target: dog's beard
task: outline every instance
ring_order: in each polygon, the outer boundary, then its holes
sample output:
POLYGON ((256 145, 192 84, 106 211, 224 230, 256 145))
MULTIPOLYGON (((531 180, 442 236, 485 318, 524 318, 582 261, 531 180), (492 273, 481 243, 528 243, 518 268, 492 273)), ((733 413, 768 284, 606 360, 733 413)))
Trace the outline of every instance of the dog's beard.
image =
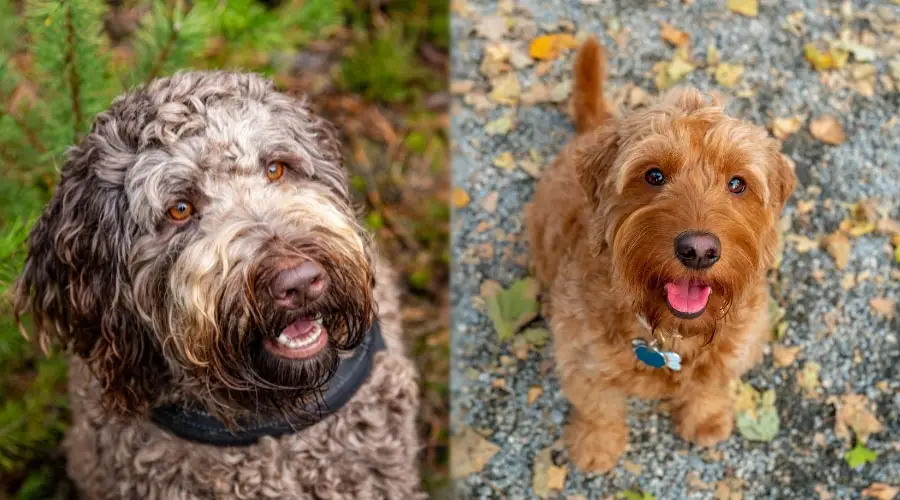
POLYGON ((254 416, 280 415, 293 421, 301 421, 311 416, 306 409, 318 402, 338 367, 341 351, 349 351, 360 345, 376 317, 373 295, 374 273, 368 256, 362 252, 349 252, 339 241, 334 248, 303 248, 303 256, 318 261, 329 275, 329 287, 325 294, 313 303, 297 309, 279 308, 268 292, 268 280, 264 266, 283 261, 283 257, 296 257, 261 252, 252 260, 231 267, 227 276, 203 275, 199 283, 191 281, 191 274, 172 279, 174 256, 163 254, 144 260, 137 275, 141 316, 152 328, 173 376, 174 386, 160 387, 161 397, 168 391, 195 401, 228 424, 254 416), (266 349, 265 342, 274 340, 290 324, 303 318, 320 320, 328 343, 308 359, 285 359, 266 349), (184 298, 173 302, 175 296, 184 298))
POLYGON ((339 367, 340 353, 354 349, 362 343, 375 318, 371 294, 371 270, 366 266, 354 273, 329 269, 331 283, 326 295, 307 307, 290 310, 274 306, 272 299, 264 298, 258 304, 256 297, 265 297, 265 292, 249 293, 252 285, 243 286, 244 293, 224 294, 220 300, 218 324, 222 326, 221 337, 226 342, 217 349, 216 362, 219 366, 207 378, 208 385, 222 388, 212 393, 215 402, 233 409, 230 413, 244 413, 244 409, 263 415, 279 414, 293 421, 300 421, 313 417, 307 410, 320 402, 324 391, 339 367), (320 317, 322 332, 327 338, 326 345, 307 359, 288 359, 272 351, 265 343, 273 343, 282 331, 296 321, 307 321, 320 317))

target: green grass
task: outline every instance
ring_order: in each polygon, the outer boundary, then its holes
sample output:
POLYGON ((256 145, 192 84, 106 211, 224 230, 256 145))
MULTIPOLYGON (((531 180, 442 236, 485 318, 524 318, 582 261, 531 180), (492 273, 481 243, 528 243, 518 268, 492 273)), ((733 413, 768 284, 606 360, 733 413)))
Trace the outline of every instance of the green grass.
POLYGON ((71 0, 65 4, 47 0, 32 0, 24 16, 20 0, 0 0, 0 292, 0 500, 70 498, 71 487, 64 478, 64 458, 57 447, 68 422, 65 360, 60 354, 47 357, 23 338, 12 318, 8 291, 24 261, 24 239, 52 192, 65 149, 88 129, 93 116, 127 87, 185 68, 238 68, 266 73, 294 91, 312 93, 311 104, 344 130, 352 188, 366 209, 365 223, 375 233, 383 254, 392 258, 405 280, 406 326, 423 380, 422 432, 426 442, 423 477, 432 494, 447 487, 447 415, 448 327, 447 323, 448 159, 446 112, 424 109, 423 99, 428 93, 445 89, 445 67, 438 71, 423 53, 447 55, 449 36, 447 0, 396 0, 377 7, 349 0, 285 0, 273 11, 254 0, 195 0, 190 11, 185 0, 126 0, 116 13, 143 12, 139 28, 114 41, 102 27, 107 8, 93 0, 71 0), (292 73, 292 58, 316 41, 337 48, 329 55, 331 84, 319 89, 305 88, 300 82, 305 75, 292 73), (388 117, 395 138, 373 137, 353 123, 373 110, 388 117), (363 103, 347 111, 339 108, 347 96, 359 96, 363 103), (72 70, 79 76, 77 99, 72 96, 72 70), (66 22, 74 24, 74 39, 65 37, 66 22), (356 156, 355 146, 366 149, 366 162, 356 156))

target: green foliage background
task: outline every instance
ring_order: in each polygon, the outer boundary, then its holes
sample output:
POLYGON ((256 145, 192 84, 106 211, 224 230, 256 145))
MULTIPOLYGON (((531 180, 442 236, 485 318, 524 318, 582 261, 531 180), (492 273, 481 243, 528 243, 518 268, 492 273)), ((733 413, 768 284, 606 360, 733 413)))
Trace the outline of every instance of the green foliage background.
MULTIPOLYGON (((284 0, 273 7, 254 0, 197 0, 124 0, 111 6, 99 0, 0 0, 0 279, 0 499, 69 498, 73 492, 64 477, 64 460, 57 447, 67 425, 66 364, 61 354, 45 356, 26 341, 12 318, 8 292, 24 260, 24 240, 52 192, 67 147, 83 137, 95 115, 126 89, 179 69, 223 67, 258 71, 282 81, 292 81, 290 61, 309 44, 337 39, 340 49, 330 78, 331 94, 361 96, 365 107, 384 107, 399 119, 397 144, 381 144, 365 136, 352 141, 376 159, 365 169, 351 163, 354 187, 369 210, 367 220, 383 246, 414 254, 401 270, 408 279, 408 298, 427 315, 441 314, 445 304, 447 225, 446 193, 437 186, 423 205, 406 197, 402 177, 417 172, 441 180, 446 172, 446 138, 439 112, 423 104, 424 97, 446 88, 442 74, 424 68, 419 56, 423 43, 446 54, 449 36, 447 0, 394 0, 390 3, 319 0, 284 0), (116 13, 137 13, 136 28, 118 34, 116 13)), ((423 376, 426 402, 424 432, 429 443, 425 469, 426 483, 433 493, 443 487, 446 471, 446 372, 446 347, 434 339, 443 335, 447 326, 419 325, 414 350, 429 366, 423 376)))

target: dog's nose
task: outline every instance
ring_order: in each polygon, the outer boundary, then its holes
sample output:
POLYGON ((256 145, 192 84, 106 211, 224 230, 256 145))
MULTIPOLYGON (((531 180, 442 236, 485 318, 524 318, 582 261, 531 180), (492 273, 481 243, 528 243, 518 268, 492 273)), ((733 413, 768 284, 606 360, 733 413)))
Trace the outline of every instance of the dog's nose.
POLYGON ((678 258, 684 266, 693 269, 705 269, 710 267, 719 260, 721 253, 721 246, 720 241, 716 235, 707 232, 691 231, 680 234, 675 240, 675 251, 678 258))
POLYGON ((312 302, 321 297, 324 293, 327 285, 326 274, 322 266, 312 261, 305 261, 299 265, 281 271, 277 276, 272 287, 272 292, 276 301, 282 305, 289 306, 302 306, 312 302))

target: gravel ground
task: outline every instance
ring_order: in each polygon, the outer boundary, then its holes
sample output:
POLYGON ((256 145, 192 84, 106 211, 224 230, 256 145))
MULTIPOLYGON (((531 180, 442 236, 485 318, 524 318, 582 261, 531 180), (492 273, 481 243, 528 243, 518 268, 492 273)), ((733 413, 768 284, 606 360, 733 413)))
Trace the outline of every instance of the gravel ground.
MULTIPOLYGON (((875 96, 865 97, 851 89, 835 89, 802 58, 805 43, 835 37, 842 27, 840 2, 762 0, 757 17, 744 17, 727 11, 724 1, 636 1, 518 0, 512 12, 508 1, 471 0, 454 3, 452 80, 475 82, 471 90, 458 83, 452 118, 454 183, 472 199, 456 209, 453 221, 452 426, 456 431, 471 428, 500 448, 481 469, 456 481, 461 498, 532 498, 533 458, 559 438, 569 410, 552 369, 551 348, 533 349, 524 360, 513 355, 509 346, 500 341, 478 304, 481 284, 490 279, 506 285, 527 274, 527 245, 523 231, 523 206, 532 196, 536 180, 523 169, 498 169, 491 160, 507 151, 520 161, 534 149, 548 162, 572 136, 574 130, 562 104, 477 106, 492 86, 479 69, 486 41, 475 29, 478 17, 500 13, 513 19, 532 18, 539 34, 556 32, 572 23, 576 32, 596 33, 610 50, 610 86, 621 88, 630 83, 656 95, 652 69, 657 62, 671 59, 674 49, 659 38, 661 20, 691 35, 694 57, 704 60, 708 43, 715 43, 723 61, 744 65, 743 82, 733 91, 723 88, 703 68, 691 72, 683 83, 729 95, 729 113, 768 127, 773 117, 804 116, 804 126, 785 140, 784 150, 795 162, 800 183, 786 211, 785 231, 815 240, 836 231, 849 212, 843 204, 875 199, 889 218, 900 221, 900 132, 896 119, 900 96, 876 83, 875 96), (809 134, 809 119, 823 114, 838 115, 847 140, 839 146, 826 145, 809 134), (515 124, 507 134, 488 135, 486 124, 512 114, 515 124), (802 10, 805 33, 796 36, 783 27, 787 15, 802 10), (623 48, 617 47, 609 27, 631 30, 623 48), (525 394, 536 385, 543 393, 530 405, 525 394)), ((771 354, 743 379, 759 390, 775 389, 782 428, 771 443, 750 442, 736 434, 710 451, 693 447, 676 437, 667 415, 650 404, 634 401, 630 415, 631 444, 616 470, 606 475, 586 475, 569 466, 562 498, 600 498, 634 488, 661 498, 721 498, 728 490, 747 498, 860 498, 862 490, 877 482, 900 486, 900 346, 900 313, 889 317, 873 310, 870 299, 881 297, 900 302, 900 266, 893 261, 889 235, 871 233, 853 239, 849 264, 841 271, 823 248, 807 250, 787 243, 774 296, 786 310, 787 331, 780 343, 803 348, 795 363, 775 368, 771 354), (835 434, 836 407, 828 398, 850 392, 867 396, 885 430, 868 438, 867 447, 879 454, 876 460, 854 471, 842 459, 849 446, 835 434), (822 367, 816 396, 808 398, 798 384, 798 373, 813 361, 822 367), (859 278, 855 286, 841 286, 849 274, 859 278)), ((516 71, 524 93, 536 80, 552 85, 568 76, 573 52, 567 52, 542 69, 535 65, 516 71)), ((868 11, 896 24, 900 9, 896 2, 852 2, 852 12, 868 11)), ((888 62, 896 53, 875 60, 879 76, 889 74, 888 62)), ((843 25, 854 30, 872 29, 868 21, 858 19, 843 25)))

